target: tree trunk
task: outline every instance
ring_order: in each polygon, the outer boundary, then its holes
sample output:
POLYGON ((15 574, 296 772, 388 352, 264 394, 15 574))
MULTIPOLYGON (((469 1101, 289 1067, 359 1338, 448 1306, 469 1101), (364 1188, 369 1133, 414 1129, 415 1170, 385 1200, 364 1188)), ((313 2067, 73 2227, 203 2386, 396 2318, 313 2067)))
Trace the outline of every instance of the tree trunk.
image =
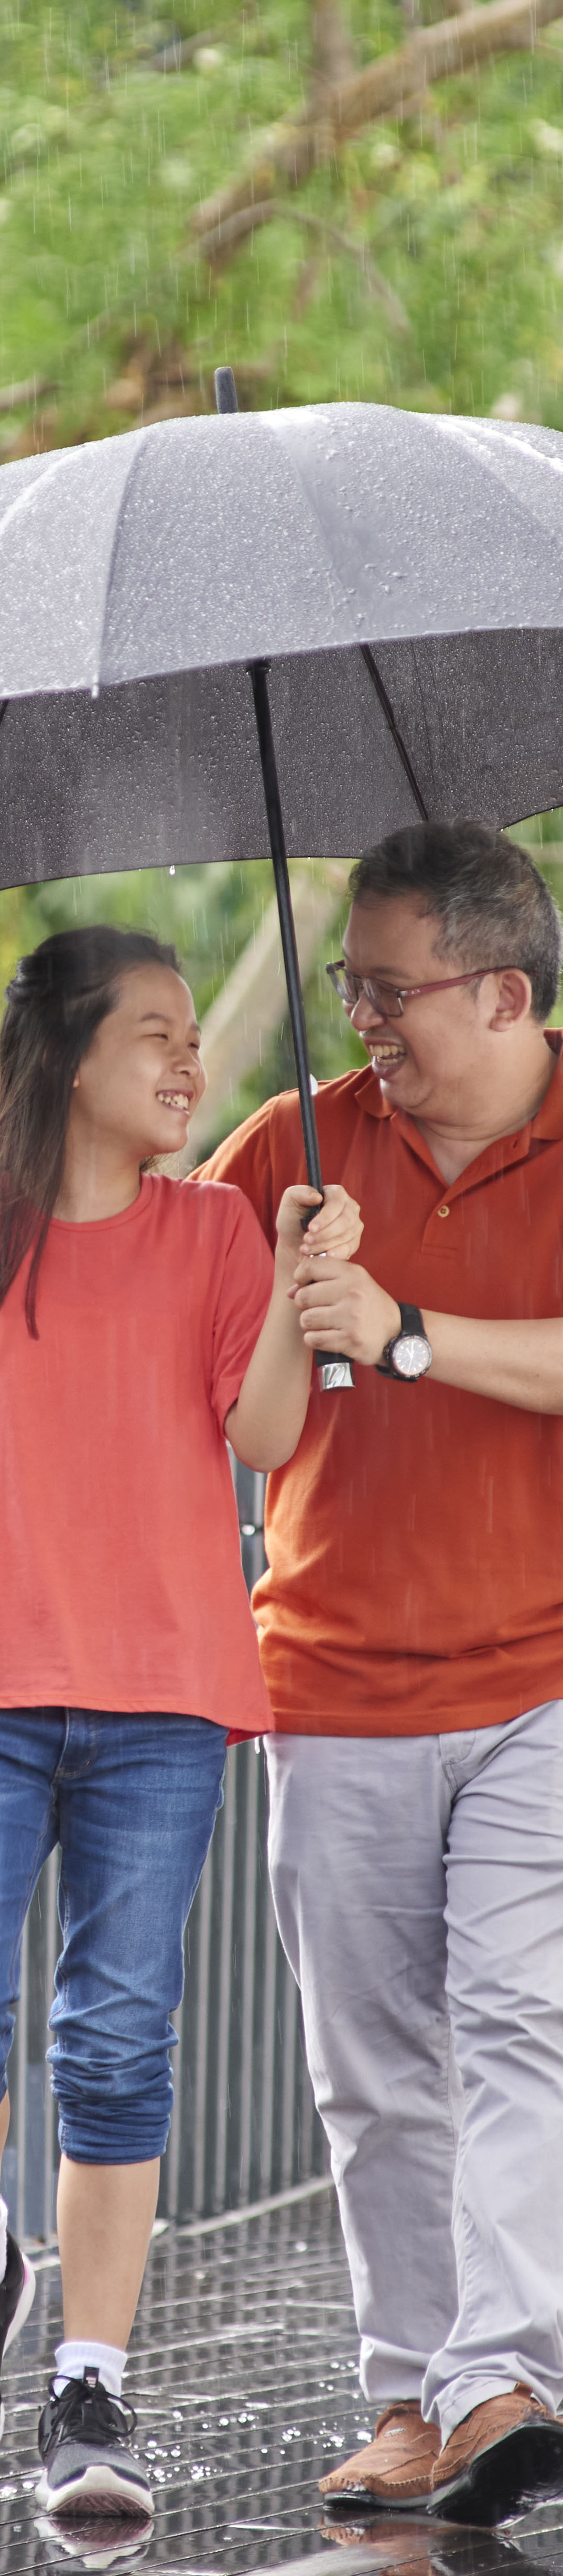
POLYGON ((355 74, 357 68, 350 35, 337 0, 313 0, 313 92, 337 89, 355 74))

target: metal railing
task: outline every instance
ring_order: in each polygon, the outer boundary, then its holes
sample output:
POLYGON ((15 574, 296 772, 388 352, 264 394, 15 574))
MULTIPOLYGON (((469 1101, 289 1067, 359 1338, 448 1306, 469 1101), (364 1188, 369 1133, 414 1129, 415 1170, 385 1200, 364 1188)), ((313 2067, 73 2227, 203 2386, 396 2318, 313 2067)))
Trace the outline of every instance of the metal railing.
MULTIPOLYGON (((228 1756, 224 1801, 186 1932, 186 1974, 183 2004, 174 2020, 179 2042, 174 2054, 175 2097, 170 2139, 163 2165, 159 2212, 185 2221, 257 2200, 327 2171, 326 2143, 314 2103, 304 2055, 299 1995, 279 1942, 268 1883, 266 1859, 267 1799, 264 1752, 249 1742, 228 1756)), ((10 2065, 11 2127, 3 2162, 3 2186, 18 2237, 48 2238, 54 2227, 57 2164, 56 2117, 45 2060, 55 1964, 60 1941, 57 1913, 58 1854, 53 1854, 44 1869, 29 1912, 23 1943, 20 2005, 10 2065)), ((244 1572, 249 1588, 263 1566, 263 1478, 237 1466, 236 1478, 244 1572)))

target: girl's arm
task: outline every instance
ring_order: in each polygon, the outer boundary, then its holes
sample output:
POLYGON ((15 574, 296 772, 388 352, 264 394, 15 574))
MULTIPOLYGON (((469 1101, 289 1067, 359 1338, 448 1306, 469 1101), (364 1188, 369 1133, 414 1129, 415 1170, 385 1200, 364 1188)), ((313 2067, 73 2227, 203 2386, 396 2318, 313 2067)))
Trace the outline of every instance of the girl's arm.
POLYGON ((312 1350, 307 1348, 294 1301, 296 1266, 325 1254, 344 1265, 359 1246, 363 1228, 358 1206, 338 1184, 326 1188, 324 1203, 310 1223, 304 1243, 302 1219, 310 1207, 318 1207, 319 1193, 301 1184, 285 1191, 278 1213, 274 1281, 268 1312, 243 1380, 238 1399, 226 1418, 225 1431, 240 1462, 260 1471, 283 1465, 294 1453, 304 1424, 310 1391, 312 1350))

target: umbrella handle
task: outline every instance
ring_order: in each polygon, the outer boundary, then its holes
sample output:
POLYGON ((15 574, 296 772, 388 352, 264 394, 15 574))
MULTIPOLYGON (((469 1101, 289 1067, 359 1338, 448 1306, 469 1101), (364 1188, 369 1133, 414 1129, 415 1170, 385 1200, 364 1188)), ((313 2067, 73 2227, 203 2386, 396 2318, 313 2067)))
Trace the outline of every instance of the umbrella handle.
MULTIPOLYGON (((282 947, 296 1065, 308 1180, 311 1186, 323 1194, 318 1138, 312 1094, 307 1038, 288 870, 267 683, 267 664, 261 659, 248 665, 253 694, 263 781, 279 916, 282 947)), ((316 1351, 315 1357, 323 1392, 354 1385, 352 1363, 344 1354, 316 1351)))

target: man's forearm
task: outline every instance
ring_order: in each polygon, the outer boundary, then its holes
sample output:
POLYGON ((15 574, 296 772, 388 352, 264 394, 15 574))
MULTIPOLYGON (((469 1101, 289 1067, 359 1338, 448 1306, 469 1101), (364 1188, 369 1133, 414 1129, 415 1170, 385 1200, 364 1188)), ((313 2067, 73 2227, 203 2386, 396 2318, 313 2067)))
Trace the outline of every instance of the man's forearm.
MULTIPOLYGON (((563 1318, 482 1320, 423 1308, 423 1323, 434 1355, 426 1383, 440 1382, 474 1394, 535 1412, 563 1415, 563 1318)), ((308 1342, 330 1350, 345 1350, 359 1365, 376 1366, 389 1342, 401 1331, 400 1305, 361 1267, 353 1262, 343 1273, 328 1261, 324 1266, 313 1264, 309 1277, 300 1265, 298 1301, 303 1329, 308 1342)), ((412 1295, 412 1282, 402 1281, 400 1294, 412 1295)))
POLYGON ((550 1414, 563 1414, 563 1320, 552 1318, 537 1320, 484 1320, 423 1309, 424 1326, 434 1354, 429 1379, 523 1409, 550 1414))

